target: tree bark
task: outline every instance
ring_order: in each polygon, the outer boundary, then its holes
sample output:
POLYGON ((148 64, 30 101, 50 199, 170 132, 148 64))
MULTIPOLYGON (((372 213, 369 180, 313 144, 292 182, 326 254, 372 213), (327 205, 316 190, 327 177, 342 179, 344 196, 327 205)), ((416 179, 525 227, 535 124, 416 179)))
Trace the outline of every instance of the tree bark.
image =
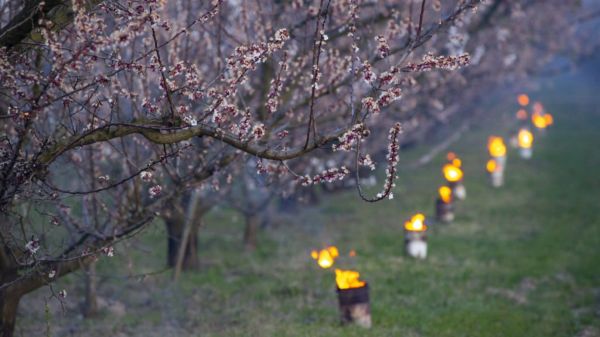
MULTIPOLYGON (((177 258, 180 247, 180 244, 183 240, 185 225, 184 219, 179 217, 171 218, 165 220, 168 234, 167 261, 167 265, 170 267, 175 267, 177 262, 177 258)), ((198 268, 199 264, 198 253, 198 232, 200 227, 201 219, 195 219, 195 221, 192 225, 188 240, 187 241, 183 258, 182 266, 182 270, 190 270, 198 268)))
POLYGON ((92 262, 89 266, 85 267, 84 271, 85 283, 85 299, 83 305, 83 316, 88 317, 94 316, 98 310, 97 299, 97 287, 96 266, 96 262, 92 262))
POLYGON ((256 214, 245 214, 245 228, 243 240, 244 246, 247 251, 252 251, 256 249, 257 243, 257 237, 260 221, 260 217, 256 214))
MULTIPOLYGON (((17 312, 21 294, 7 289, 5 289, 0 291, 0 337, 12 337, 14 332, 17 312)), ((16 269, 1 268, 0 271, 0 285, 10 282, 17 278, 16 269)), ((6 265, 1 267, 7 267, 6 265)))
POLYGON ((20 300, 20 294, 12 294, 2 291, 4 292, 0 292, 0 337, 12 337, 14 333, 15 324, 16 320, 18 305, 20 300))

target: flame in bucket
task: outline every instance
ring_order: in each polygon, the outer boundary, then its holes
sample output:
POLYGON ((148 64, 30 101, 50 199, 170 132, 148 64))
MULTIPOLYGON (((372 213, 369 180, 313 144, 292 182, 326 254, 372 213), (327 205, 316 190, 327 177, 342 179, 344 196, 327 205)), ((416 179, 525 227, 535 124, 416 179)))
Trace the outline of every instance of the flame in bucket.
POLYGON ((506 155, 506 147, 504 143, 504 141, 502 137, 492 136, 490 136, 488 142, 488 150, 489 152, 492 157, 501 157, 506 155))
POLYGON ((330 246, 326 248, 319 251, 315 250, 311 251, 311 257, 316 260, 318 265, 322 268, 326 269, 331 267, 334 263, 336 258, 339 256, 339 252, 336 246, 330 246))
POLYGON ((452 194, 452 190, 450 187, 446 186, 441 186, 438 191, 439 193, 440 199, 446 204, 451 202, 452 194))
POLYGON ((492 173, 498 170, 499 168, 499 166, 495 159, 489 159, 486 165, 486 170, 490 173, 492 173))
POLYGON ((536 128, 537 127, 539 129, 545 129, 547 126, 547 122, 545 116, 540 112, 534 112, 536 113, 532 114, 532 122, 536 128))
POLYGON ((519 147, 524 148, 531 148, 533 143, 534 138, 532 133, 529 130, 525 129, 521 129, 518 134, 518 141, 519 147))
POLYGON ((448 152, 446 157, 449 163, 450 163, 455 166, 460 168, 462 164, 462 162, 460 158, 453 152, 448 152))
POLYGON ((443 174, 446 180, 450 182, 456 182, 460 181, 463 177, 463 173, 461 169, 458 167, 452 164, 447 164, 443 166, 443 174))
POLYGON ((528 95, 524 94, 519 94, 517 98, 518 102, 521 106, 526 106, 528 105, 530 100, 529 99, 528 95))
POLYGON ((336 277, 336 284, 339 289, 348 289, 359 288, 364 287, 366 283, 363 281, 359 280, 360 274, 359 272, 351 270, 347 270, 335 269, 336 277))
POLYGON ((406 221, 404 226, 407 231, 424 231, 428 228, 427 227, 424 222, 425 221, 425 217, 422 213, 418 213, 411 217, 410 221, 406 221))

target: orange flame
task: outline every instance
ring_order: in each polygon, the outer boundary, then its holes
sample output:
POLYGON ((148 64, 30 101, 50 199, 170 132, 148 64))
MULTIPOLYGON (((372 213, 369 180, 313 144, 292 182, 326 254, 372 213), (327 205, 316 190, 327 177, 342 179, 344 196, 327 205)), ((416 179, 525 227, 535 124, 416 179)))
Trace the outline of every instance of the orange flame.
POLYGON ((444 176, 447 181, 452 182, 456 182, 460 181, 463 177, 463 173, 461 169, 458 167, 452 164, 447 164, 445 165, 444 165, 442 170, 444 176))
POLYGON ((502 137, 492 136, 490 136, 488 142, 488 150, 491 156, 494 157, 501 157, 505 155, 506 153, 506 145, 505 147, 504 141, 502 137))
POLYGON ((522 120, 526 120, 528 116, 528 114, 526 110, 524 109, 519 109, 516 115, 517 119, 522 120))
POLYGON ((451 163, 455 166, 459 168, 462 166, 462 163, 461 159, 457 158, 456 158, 454 159, 453 159, 451 163))
POLYGON ((348 289, 359 288, 364 287, 366 283, 363 281, 359 280, 360 274, 359 272, 351 270, 347 270, 335 269, 336 277, 336 284, 339 289, 348 289))
POLYGON ((422 213, 418 213, 411 217, 410 221, 406 221, 404 226, 407 231, 415 231, 419 232, 427 230, 427 227, 424 222, 425 221, 425 217, 422 213))
POLYGON ((518 134, 518 141, 519 147, 524 148, 531 148, 533 143, 534 138, 532 133, 529 130, 525 129, 521 129, 518 134))
POLYGON ((492 173, 496 171, 499 167, 499 166, 495 159, 489 159, 486 165, 486 170, 490 173, 492 173))
POLYGON ((542 113, 534 112, 536 113, 532 114, 532 122, 537 128, 541 129, 545 129, 547 126, 546 119, 542 113))
POLYGON ((530 100, 529 99, 528 95, 524 94, 520 94, 517 99, 519 104, 522 106, 526 106, 528 105, 530 100))
POLYGON ((334 263, 336 258, 339 256, 339 252, 336 246, 330 246, 320 251, 313 250, 311 253, 311 257, 316 260, 318 265, 322 268, 326 269, 331 267, 334 263))
POLYGON ((554 119, 553 121, 553 116, 551 114, 547 113, 545 115, 544 113, 544 118, 547 126, 553 125, 554 119))
POLYGON ((354 257, 356 256, 356 252, 353 248, 352 250, 350 250, 349 255, 350 257, 354 257))
POLYGON ((452 193, 452 189, 447 186, 441 186, 438 191, 439 193, 440 199, 446 204, 451 202, 452 193))

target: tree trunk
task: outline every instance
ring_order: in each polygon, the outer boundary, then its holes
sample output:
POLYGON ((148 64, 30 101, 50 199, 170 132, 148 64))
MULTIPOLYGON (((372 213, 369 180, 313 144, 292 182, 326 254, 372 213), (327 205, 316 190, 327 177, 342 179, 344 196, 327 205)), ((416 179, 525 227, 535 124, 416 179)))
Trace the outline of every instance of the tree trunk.
POLYGON ((84 271, 85 293, 85 300, 83 304, 83 316, 88 317, 94 316, 98 310, 97 301, 97 287, 96 266, 96 262, 92 262, 89 266, 85 267, 84 271))
MULTIPOLYGON (((5 290, 0 291, 0 337, 12 337, 14 332, 17 312, 21 294, 16 292, 5 289, 5 290)), ((8 283, 17 278, 16 270, 6 266, 1 266, 4 268, 0 268, 0 285, 8 283)))
POLYGON ((0 337, 12 337, 14 332, 15 325, 18 306, 20 300, 20 296, 14 294, 0 293, 0 314, 1 318, 0 323, 0 337))
MULTIPOLYGON (((184 219, 176 217, 174 218, 170 218, 165 221, 167 228, 168 236, 167 265, 170 267, 175 267, 177 262, 177 257, 181 241, 183 240, 185 226, 184 219)), ((186 246, 182 266, 182 270, 190 270, 198 268, 199 264, 198 253, 198 232, 200 227, 201 219, 195 219, 195 221, 192 225, 191 231, 186 246)))
POLYGON ((246 220, 245 229, 243 240, 246 251, 251 251, 256 249, 257 243, 257 237, 260 221, 260 217, 256 214, 245 214, 245 222, 246 220))

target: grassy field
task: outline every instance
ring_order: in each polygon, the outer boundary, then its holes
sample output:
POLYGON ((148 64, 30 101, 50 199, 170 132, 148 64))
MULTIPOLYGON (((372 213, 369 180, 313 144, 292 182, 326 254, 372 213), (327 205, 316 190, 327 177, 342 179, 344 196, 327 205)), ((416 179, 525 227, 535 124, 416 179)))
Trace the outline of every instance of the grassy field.
MULTIPOLYGON (((69 296, 64 312, 54 301, 50 305, 50 330, 53 336, 427 336, 435 337, 485 336, 600 336, 600 113, 598 92, 599 84, 593 71, 585 75, 567 75, 544 83, 532 96, 543 101, 548 110, 555 115, 556 125, 544 135, 537 135, 533 158, 529 161, 521 160, 514 149, 509 150, 506 186, 500 189, 491 188, 483 168, 486 160, 485 142, 490 133, 508 135, 507 120, 512 118, 515 107, 510 96, 504 97, 501 104, 492 104, 490 116, 480 121, 451 148, 463 158, 468 198, 458 205, 456 222, 448 225, 432 225, 429 239, 430 255, 426 261, 416 261, 402 256, 402 222, 418 210, 432 216, 436 188, 442 181, 440 169, 443 157, 419 169, 402 169, 393 200, 372 205, 361 202, 354 191, 325 198, 320 206, 289 217, 283 217, 268 231, 261 233, 258 251, 244 254, 241 243, 242 219, 232 211, 221 209, 211 213, 201 234, 200 247, 203 266, 201 271, 186 273, 176 286, 169 281, 170 272, 142 277, 136 275, 164 269, 165 231, 158 223, 140 237, 116 249, 117 257, 99 262, 100 296, 109 306, 98 318, 84 320, 78 314, 81 274, 58 281, 54 289, 68 288, 69 296), (335 243, 345 255, 351 249, 358 251, 355 258, 342 257, 337 266, 358 269, 371 286, 373 329, 339 326, 333 272, 319 269, 309 255, 310 250, 335 243)), ((43 289, 22 300, 18 332, 25 336, 43 335, 46 330, 43 296, 48 296, 48 289, 43 289)), ((425 150, 425 146, 401 154, 401 161, 410 162, 425 150)))

